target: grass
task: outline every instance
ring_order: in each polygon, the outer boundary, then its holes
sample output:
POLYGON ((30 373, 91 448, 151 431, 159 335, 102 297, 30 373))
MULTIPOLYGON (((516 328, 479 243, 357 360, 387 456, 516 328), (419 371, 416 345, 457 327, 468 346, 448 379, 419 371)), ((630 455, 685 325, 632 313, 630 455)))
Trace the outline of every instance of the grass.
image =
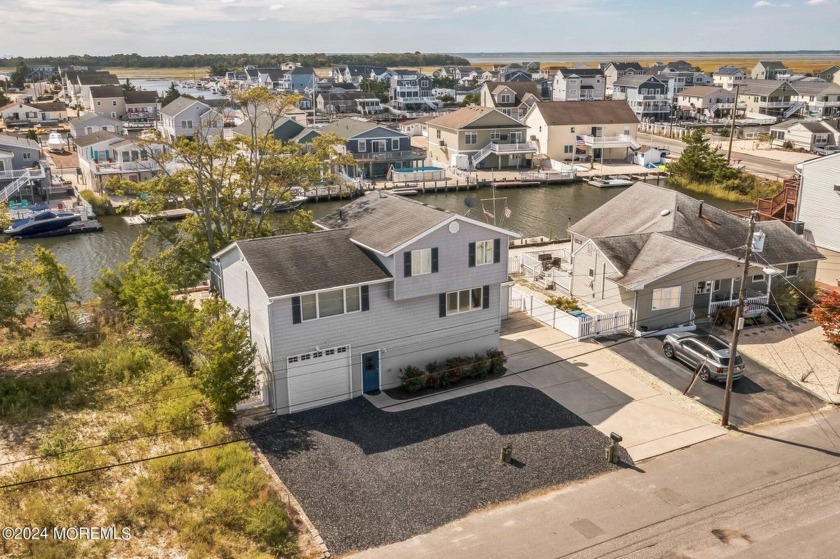
MULTIPOLYGON (((750 70, 755 66, 759 59, 721 57, 716 59, 704 59, 696 60, 688 58, 683 60, 699 68, 705 72, 712 72, 725 65, 729 65, 746 68, 750 70)), ((819 72, 835 64, 840 64, 840 60, 834 61, 810 60, 805 58, 803 59, 782 60, 785 66, 798 73, 810 73, 819 72)), ((541 68, 556 68, 562 66, 571 67, 582 64, 592 67, 596 66, 604 60, 595 60, 582 62, 578 61, 559 61, 542 62, 541 68)), ((498 65, 505 65, 503 63, 484 62, 476 65, 486 70, 498 65)), ((638 59, 643 66, 648 66, 652 64, 653 60, 638 59)))
POLYGON ((86 200, 93 208, 95 215, 111 215, 115 213, 114 209, 108 196, 98 194, 90 190, 82 190, 80 194, 82 198, 86 200))
MULTIPOLYGON (((111 336, 110 341, 91 346, 74 342, 46 340, 8 341, 0 349, 0 407, 2 422, 0 448, 11 443, 14 453, 1 452, 2 462, 37 455, 47 458, 0 466, 0 485, 55 475, 225 442, 240 434, 218 422, 183 370, 136 340, 111 336)), ((113 526, 130 529, 130 541, 0 541, 0 556, 59 558, 121 556, 237 557, 264 558, 293 556, 297 553, 295 524, 246 443, 234 443, 163 459, 32 484, 0 492, 0 516, 8 526, 113 526)))
POLYGON ((752 204, 761 198, 770 198, 776 195, 781 189, 781 183, 773 180, 756 178, 753 189, 747 194, 735 190, 729 189, 724 185, 716 183, 704 183, 688 181, 675 177, 671 177, 670 180, 683 189, 731 202, 741 202, 752 204))

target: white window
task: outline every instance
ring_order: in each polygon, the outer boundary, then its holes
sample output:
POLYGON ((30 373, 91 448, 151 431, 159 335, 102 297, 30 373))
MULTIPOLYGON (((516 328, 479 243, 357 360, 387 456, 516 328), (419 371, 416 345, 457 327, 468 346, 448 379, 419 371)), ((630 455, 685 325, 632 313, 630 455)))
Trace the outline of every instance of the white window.
POLYGON ((414 276, 430 274, 432 270, 432 249, 430 248, 415 250, 411 251, 411 264, 412 268, 411 275, 414 276))
POLYGON ((498 141, 500 137, 500 133, 499 132, 494 130, 494 131, 491 132, 490 137, 491 141, 498 141))
POLYGON ((751 281, 754 282, 763 282, 765 281, 765 277, 763 274, 760 274, 752 276, 751 281))
POLYGON ((357 143, 357 151, 360 152, 365 152, 366 150, 366 141, 364 140, 358 140, 357 143))
POLYGON ((465 144, 468 145, 473 145, 477 143, 477 133, 473 132, 469 132, 465 133, 465 144))
POLYGON ((441 131, 442 130, 438 129, 436 131, 436 138, 439 139, 441 138, 441 131))
POLYGON ((446 293, 447 315, 462 313, 482 309, 482 287, 453 292, 446 293))
POLYGON ((703 294, 712 292, 720 290, 720 280, 715 280, 711 281, 702 281, 698 282, 696 287, 695 294, 703 294))
POLYGON ((504 104, 511 103, 511 95, 506 93, 504 93, 500 95, 500 102, 504 104))
POLYGON ((339 289, 301 296, 301 317, 304 321, 360 311, 361 307, 360 287, 352 287, 354 288, 339 289))
POLYGON ((391 150, 394 151, 398 151, 400 148, 400 144, 399 139, 395 138, 391 140, 391 150))
POLYGON ((654 289, 652 296, 652 310, 659 310, 674 309, 679 307, 680 303, 681 287, 677 286, 668 288, 654 289))
POLYGON ((574 152, 574 145, 565 145, 564 148, 564 154, 573 154, 574 152))
POLYGON ((494 240, 487 240, 485 241, 476 242, 476 247, 475 262, 476 266, 485 265, 494 263, 494 240))
POLYGON ((181 121, 181 128, 186 129, 192 129, 193 127, 193 122, 190 120, 184 120, 186 121, 181 121))
POLYGON ((797 263, 791 263, 787 265, 785 273, 786 277, 793 277, 797 275, 799 270, 799 264, 797 263))

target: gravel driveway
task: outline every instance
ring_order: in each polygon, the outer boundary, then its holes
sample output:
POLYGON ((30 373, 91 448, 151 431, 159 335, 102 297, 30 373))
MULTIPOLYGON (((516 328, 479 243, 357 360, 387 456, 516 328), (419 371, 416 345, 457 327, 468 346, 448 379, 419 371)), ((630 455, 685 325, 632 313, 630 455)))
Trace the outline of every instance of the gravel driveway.
POLYGON ((277 417, 248 429, 278 474, 300 502, 334 555, 405 540, 467 515, 475 509, 509 500, 537 490, 608 472, 615 468, 603 459, 608 438, 536 389, 510 385, 402 412, 381 411, 363 398, 292 415, 277 417), (507 443, 513 444, 514 464, 500 463, 500 448, 507 443))

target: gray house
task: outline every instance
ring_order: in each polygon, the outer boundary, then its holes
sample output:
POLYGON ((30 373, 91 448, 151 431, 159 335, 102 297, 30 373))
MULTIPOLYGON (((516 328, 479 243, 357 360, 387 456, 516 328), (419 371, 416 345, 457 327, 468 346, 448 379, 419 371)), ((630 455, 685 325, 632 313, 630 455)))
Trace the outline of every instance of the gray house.
POLYGON ((402 369, 450 357, 478 353, 498 347, 500 322, 507 311, 507 256, 509 239, 518 234, 421 203, 382 193, 369 193, 317 222, 325 231, 238 241, 213 256, 218 274, 214 281, 225 300, 248 313, 251 336, 259 350, 261 388, 264 401, 277 413, 289 413, 336 402, 399 385, 402 369))
MULTIPOLYGON (((569 228, 572 238, 571 294, 603 312, 632 309, 637 332, 648 332, 676 327, 693 328, 695 320, 709 316, 722 307, 730 307, 736 304, 742 270, 742 257, 749 226, 747 221, 670 189, 638 182, 569 228)), ((748 302, 745 317, 767 313, 768 293, 773 281, 785 281, 778 277, 814 279, 817 263, 823 256, 810 244, 797 235, 781 220, 759 222, 756 229, 766 235, 762 252, 756 256, 747 288, 748 302)))
POLYGON ((329 124, 319 129, 322 134, 334 133, 346 142, 344 150, 356 160, 356 165, 343 170, 350 176, 355 177, 379 178, 385 177, 391 167, 400 168, 413 167, 416 161, 421 163, 426 157, 426 151, 412 148, 410 138, 404 133, 367 121, 351 118, 345 118, 329 124))
POLYGON ((42 192, 49 187, 50 181, 49 165, 40 159, 42 153, 38 142, 5 134, 0 134, 0 202, 4 202, 14 197, 19 196, 33 200, 42 192))

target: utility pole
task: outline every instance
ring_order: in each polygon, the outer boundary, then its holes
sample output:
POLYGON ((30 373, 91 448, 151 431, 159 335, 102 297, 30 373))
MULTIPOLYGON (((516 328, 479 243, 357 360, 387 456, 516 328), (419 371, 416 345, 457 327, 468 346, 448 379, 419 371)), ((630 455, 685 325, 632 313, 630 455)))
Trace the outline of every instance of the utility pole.
POLYGON ((734 327, 730 347, 723 410, 722 414, 721 425, 725 427, 729 426, 729 416, 730 404, 733 381, 734 367, 736 359, 738 342, 741 326, 742 314, 745 300, 747 279, 749 274, 749 267, 752 249, 753 238, 755 229, 757 211, 753 210, 750 217, 750 222, 749 233, 747 238, 741 282, 739 287, 738 302, 734 322, 734 327))
POLYGON ((727 161, 727 165, 730 165, 732 162, 731 155, 732 153, 733 141, 735 133, 735 124, 736 118, 740 84, 735 84, 735 97, 733 105, 732 114, 731 126, 728 145, 727 161))

